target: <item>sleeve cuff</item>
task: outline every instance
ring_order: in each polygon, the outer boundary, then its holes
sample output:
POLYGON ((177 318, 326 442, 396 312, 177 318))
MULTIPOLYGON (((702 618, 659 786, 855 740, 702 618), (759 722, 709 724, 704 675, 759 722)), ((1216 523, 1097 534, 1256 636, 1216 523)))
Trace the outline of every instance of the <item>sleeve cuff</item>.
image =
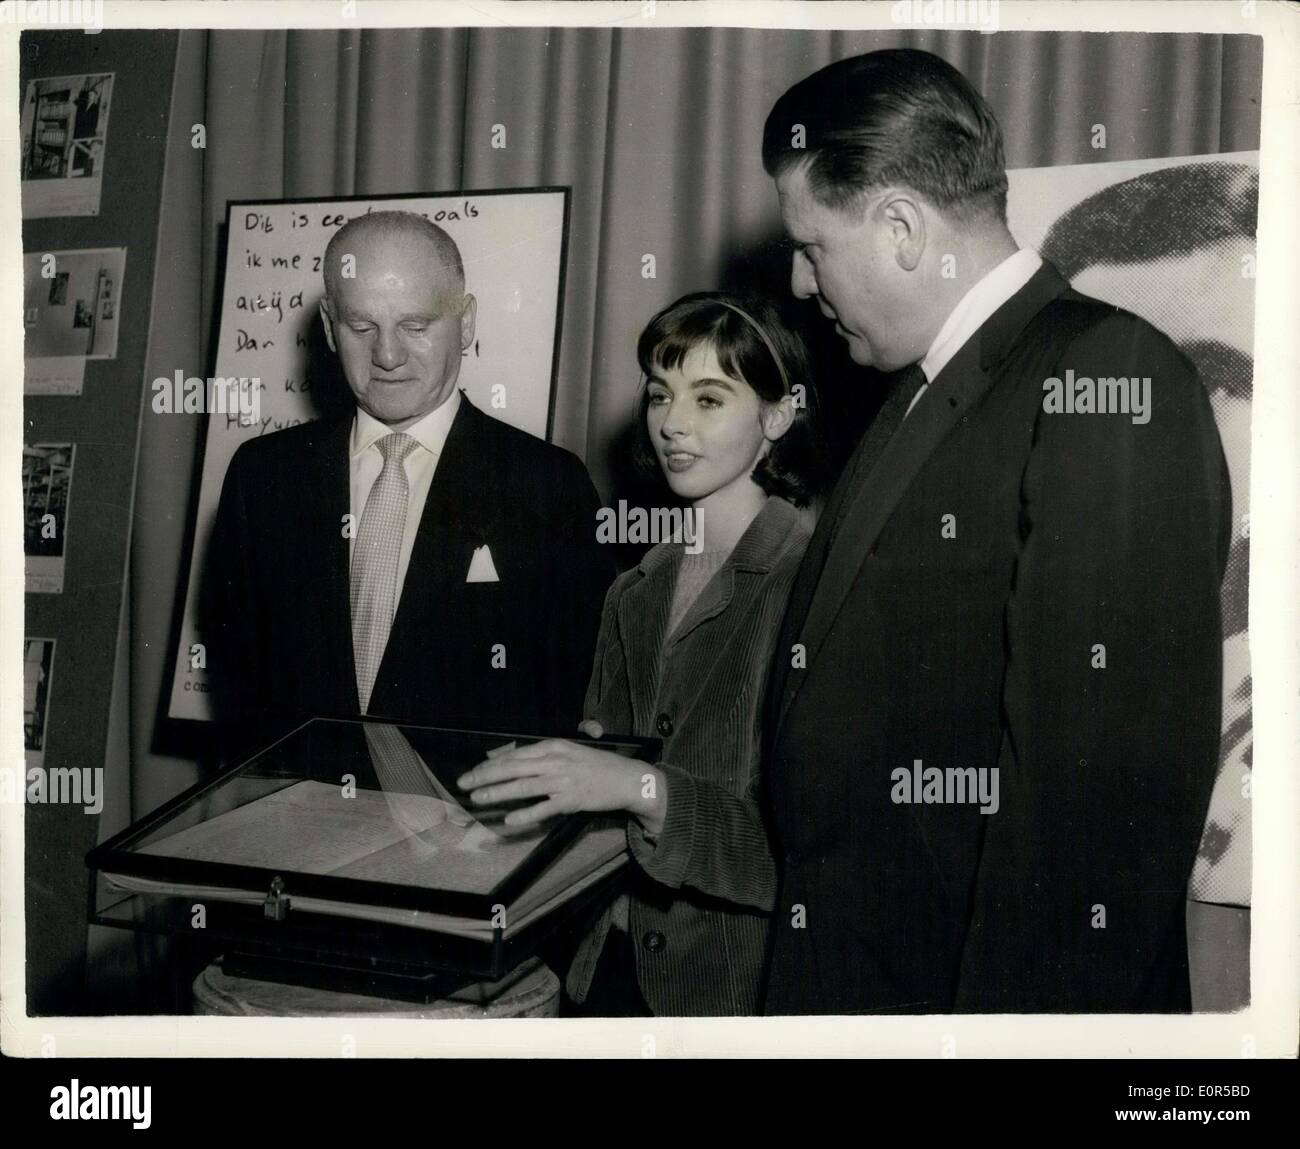
POLYGON ((663 829, 655 841, 647 837, 639 821, 630 818, 627 825, 628 846, 633 859, 648 876, 670 888, 680 888, 688 870, 692 854, 697 808, 695 778, 681 769, 661 762, 655 764, 667 781, 667 803, 663 829))

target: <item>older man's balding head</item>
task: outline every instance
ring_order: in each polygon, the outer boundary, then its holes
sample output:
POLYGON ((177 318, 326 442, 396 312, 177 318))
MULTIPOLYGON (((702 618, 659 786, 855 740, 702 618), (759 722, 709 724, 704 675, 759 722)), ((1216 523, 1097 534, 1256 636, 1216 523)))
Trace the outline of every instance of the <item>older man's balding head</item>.
POLYGON ((450 273, 455 289, 463 294, 465 287, 464 266, 459 248, 448 233, 419 214, 403 211, 379 211, 352 218, 335 233, 326 247, 323 272, 327 297, 337 298, 340 280, 358 275, 358 263, 373 250, 388 244, 414 245, 427 251, 429 258, 450 273), (351 256, 351 262, 345 266, 345 258, 351 256))
POLYGON ((403 212, 378 212, 352 219, 337 232, 327 246, 325 260, 326 294, 319 308, 328 344, 338 355, 347 382, 359 407, 395 430, 404 429, 446 401, 454 392, 464 350, 474 341, 476 308, 473 296, 466 293, 461 255, 448 234, 421 216, 403 212))

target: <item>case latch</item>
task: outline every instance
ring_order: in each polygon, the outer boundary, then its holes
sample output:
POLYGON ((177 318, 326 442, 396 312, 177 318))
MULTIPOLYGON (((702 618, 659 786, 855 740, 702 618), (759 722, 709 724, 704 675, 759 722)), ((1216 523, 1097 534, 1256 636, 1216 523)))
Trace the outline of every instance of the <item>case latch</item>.
POLYGON ((282 877, 278 875, 273 880, 268 893, 263 903, 264 917, 272 921, 284 921, 287 917, 290 908, 291 900, 289 896, 285 891, 285 884, 282 877))

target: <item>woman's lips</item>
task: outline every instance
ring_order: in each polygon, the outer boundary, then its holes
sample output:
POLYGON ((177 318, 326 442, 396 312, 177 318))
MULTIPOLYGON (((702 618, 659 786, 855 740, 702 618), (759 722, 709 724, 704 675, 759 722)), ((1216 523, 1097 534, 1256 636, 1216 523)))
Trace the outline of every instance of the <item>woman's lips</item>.
POLYGON ((690 468, 699 459, 696 455, 684 452, 665 452, 665 460, 667 468, 674 473, 680 473, 690 468))

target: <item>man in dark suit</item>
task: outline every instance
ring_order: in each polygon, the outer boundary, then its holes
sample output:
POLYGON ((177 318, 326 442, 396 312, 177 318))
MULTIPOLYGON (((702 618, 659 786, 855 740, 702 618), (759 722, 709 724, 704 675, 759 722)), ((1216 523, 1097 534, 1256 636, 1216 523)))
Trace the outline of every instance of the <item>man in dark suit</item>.
POLYGON ((1005 223, 1006 180, 999 128, 983 98, 947 63, 922 51, 890 50, 841 61, 805 79, 779 99, 765 125, 764 156, 794 248, 791 289, 833 319, 855 362, 899 374, 825 508, 790 600, 769 693, 766 764, 782 880, 765 1007, 768 1013, 1181 1011, 1190 1008, 1184 914, 1186 888, 1214 780, 1219 729, 1221 641, 1218 594, 1231 528, 1227 474, 1211 409, 1193 368, 1162 333, 1131 314, 1075 293, 1052 266, 1014 242, 1005 223))
POLYGON ((583 465, 571 454, 480 413, 456 387, 463 349, 473 342, 476 314, 456 245, 442 229, 412 213, 378 212, 345 223, 327 246, 322 321, 357 405, 354 413, 293 428, 241 445, 227 471, 213 538, 208 623, 221 713, 232 723, 246 749, 310 716, 370 714, 430 725, 566 733, 578 725, 603 598, 614 569, 595 541, 597 497, 583 465))

